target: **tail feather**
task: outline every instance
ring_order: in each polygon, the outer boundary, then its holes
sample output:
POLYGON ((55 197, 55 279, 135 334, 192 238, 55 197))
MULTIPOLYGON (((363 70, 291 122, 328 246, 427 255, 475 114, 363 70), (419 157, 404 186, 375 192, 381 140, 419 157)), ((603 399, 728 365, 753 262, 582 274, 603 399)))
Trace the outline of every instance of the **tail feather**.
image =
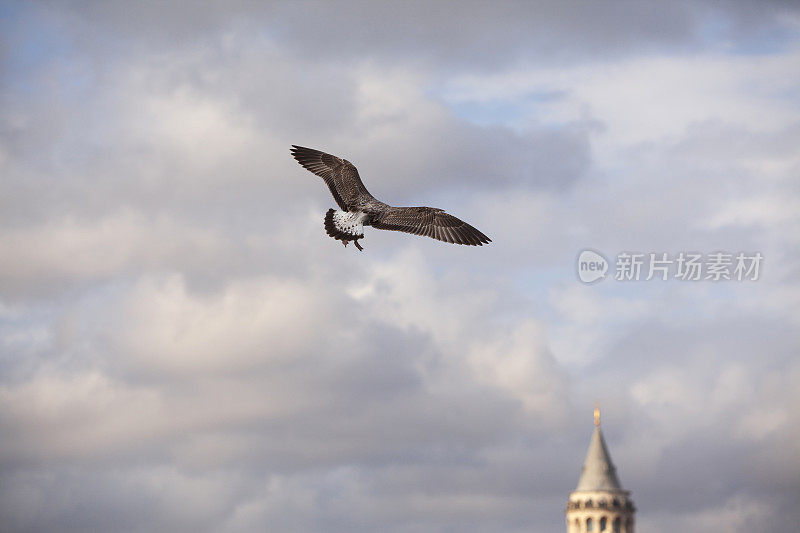
POLYGON ((355 241, 364 237, 363 232, 363 225, 358 219, 358 215, 330 208, 326 213, 324 220, 324 225, 326 232, 329 236, 346 244, 349 241, 355 241))

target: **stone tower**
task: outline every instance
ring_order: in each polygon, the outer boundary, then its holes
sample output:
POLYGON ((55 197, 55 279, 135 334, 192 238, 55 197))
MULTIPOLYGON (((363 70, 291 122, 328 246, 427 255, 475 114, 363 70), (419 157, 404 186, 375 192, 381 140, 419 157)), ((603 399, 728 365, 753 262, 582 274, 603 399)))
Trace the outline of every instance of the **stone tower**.
POLYGON ((635 508, 628 491, 624 490, 621 486, 600 428, 600 418, 599 409, 595 407, 595 427, 577 487, 570 495, 567 503, 566 514, 567 533, 633 533, 635 508))

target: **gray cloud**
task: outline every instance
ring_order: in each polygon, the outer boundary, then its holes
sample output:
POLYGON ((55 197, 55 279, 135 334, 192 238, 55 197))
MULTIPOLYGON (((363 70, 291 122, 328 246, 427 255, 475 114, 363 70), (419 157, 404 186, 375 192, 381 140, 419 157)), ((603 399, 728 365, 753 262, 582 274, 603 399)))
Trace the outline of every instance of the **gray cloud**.
POLYGON ((110 45, 116 52, 129 46, 162 48, 178 41, 194 45, 213 33, 246 29, 248 33, 265 36, 287 46, 295 57, 310 57, 347 66, 354 58, 434 64, 443 69, 493 69, 520 61, 547 63, 582 60, 610 54, 621 55, 657 50, 696 51, 731 38, 742 43, 762 36, 770 27, 791 27, 790 17, 796 12, 791 2, 778 1, 762 3, 757 7, 746 1, 725 3, 671 2, 667 4, 592 4, 536 2, 501 2, 490 5, 479 2, 407 2, 392 6, 363 2, 328 3, 324 2, 264 3, 246 1, 236 2, 205 1, 188 15, 181 7, 154 2, 131 7, 108 2, 86 2, 67 7, 45 3, 37 12, 56 27, 76 27, 89 33, 76 32, 77 43, 92 47, 94 38, 126 37, 110 45))
POLYGON ((624 486, 633 490, 641 529, 697 531, 787 529, 799 519, 790 497, 797 492, 797 301, 797 80, 788 67, 796 62, 797 8, 783 3, 452 4, 206 3, 189 10, 179 5, 88 3, 4 6, 0 113, 0 512, 9 531, 255 531, 267 524, 279 531, 507 531, 563 529, 563 502, 576 482, 591 430, 590 405, 601 401, 605 431, 624 486), (298 167, 287 153, 292 143, 325 149, 354 161, 372 192, 392 203, 439 205, 485 230, 495 242, 478 250, 371 230, 360 255, 329 240, 320 225, 331 199, 320 180, 298 167), (762 251, 766 259, 760 281, 746 283, 613 282, 584 287, 574 279, 574 255, 586 245, 605 251, 762 251))

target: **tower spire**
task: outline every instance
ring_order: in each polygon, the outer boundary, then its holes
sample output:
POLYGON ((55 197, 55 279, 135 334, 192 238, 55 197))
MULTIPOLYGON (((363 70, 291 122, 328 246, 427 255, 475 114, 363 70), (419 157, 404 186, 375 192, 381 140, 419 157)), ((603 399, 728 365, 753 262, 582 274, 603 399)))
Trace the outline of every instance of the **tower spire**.
POLYGON ((630 497, 630 492, 622 488, 620 483, 600 426, 600 408, 595 402, 594 411, 594 429, 577 487, 570 495, 566 511, 567 533, 582 533, 596 531, 608 533, 634 533, 635 507, 630 497))
POLYGON ((612 461, 600 427, 600 415, 599 408, 595 406, 594 415, 594 422, 595 426, 578 485, 576 490, 623 490, 617 477, 615 468, 612 461))

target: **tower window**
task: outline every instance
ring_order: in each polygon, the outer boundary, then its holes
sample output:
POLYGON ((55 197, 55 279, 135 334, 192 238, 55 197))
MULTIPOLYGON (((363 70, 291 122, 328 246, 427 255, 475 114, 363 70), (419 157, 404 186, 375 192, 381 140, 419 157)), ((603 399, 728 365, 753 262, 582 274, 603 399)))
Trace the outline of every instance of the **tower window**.
POLYGON ((607 519, 606 517, 602 517, 600 520, 599 525, 599 529, 602 533, 602 531, 606 531, 607 523, 607 519))
POLYGON ((594 522, 592 518, 588 518, 586 523, 587 527, 587 531, 590 532, 594 531, 594 522))
POLYGON ((612 528, 613 533, 620 533, 621 523, 621 519, 618 517, 614 519, 613 524, 613 530, 612 528))

